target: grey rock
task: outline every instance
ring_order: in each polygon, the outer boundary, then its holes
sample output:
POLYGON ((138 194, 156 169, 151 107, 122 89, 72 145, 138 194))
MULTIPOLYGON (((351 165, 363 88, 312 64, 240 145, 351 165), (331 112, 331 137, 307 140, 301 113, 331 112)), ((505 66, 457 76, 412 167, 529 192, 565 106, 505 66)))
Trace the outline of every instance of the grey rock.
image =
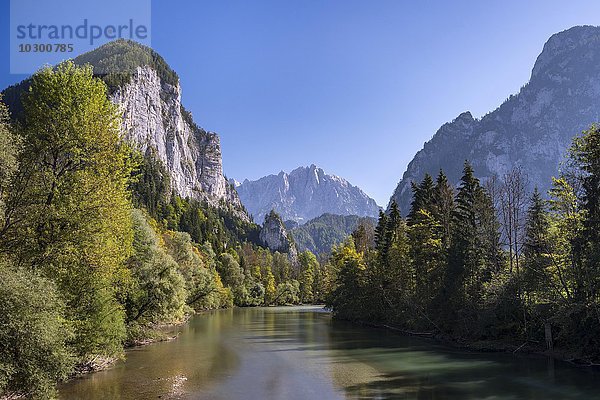
POLYGON ((330 213, 342 215, 377 216, 380 208, 373 199, 368 196, 359 188, 352 185, 344 179, 334 175, 327 174, 319 167, 312 165, 308 167, 299 167, 288 174, 282 171, 277 175, 270 175, 254 181, 246 180, 236 187, 241 200, 250 214, 254 216, 255 221, 261 221, 271 210, 275 210, 285 220, 291 220, 301 223, 326 213, 330 213))
POLYGON ((469 112, 462 113, 453 121, 443 125, 413 158, 392 196, 391 200, 396 200, 404 214, 408 212, 412 198, 411 181, 421 181, 426 172, 435 176, 442 168, 452 183, 457 184, 461 176, 464 161, 469 160, 473 165, 476 175, 483 181, 496 174, 501 176, 517 164, 528 173, 531 189, 536 186, 544 192, 550 188, 552 176, 558 174, 559 165, 574 136, 600 119, 600 27, 580 26, 553 35, 546 43, 534 66, 529 83, 522 87, 518 94, 511 96, 498 108, 479 119, 474 119, 469 112))
POLYGON ((296 246, 288 233, 280 216, 276 212, 272 211, 265 216, 264 222, 259 235, 260 241, 268 248, 273 251, 277 251, 281 253, 287 253, 289 258, 293 263, 297 262, 298 256, 296 246))
POLYGON ((156 71, 149 66, 140 66, 132 75, 130 82, 118 88, 110 95, 110 99, 119 106, 122 113, 122 124, 126 139, 144 153, 149 148, 153 148, 159 158, 165 165, 170 174, 172 187, 180 196, 204 200, 216 207, 227 205, 233 209, 240 218, 248 219, 234 188, 223 175, 220 141, 216 133, 205 131, 194 124, 190 117, 185 115, 181 103, 181 89, 178 83, 174 86, 161 80, 156 71))

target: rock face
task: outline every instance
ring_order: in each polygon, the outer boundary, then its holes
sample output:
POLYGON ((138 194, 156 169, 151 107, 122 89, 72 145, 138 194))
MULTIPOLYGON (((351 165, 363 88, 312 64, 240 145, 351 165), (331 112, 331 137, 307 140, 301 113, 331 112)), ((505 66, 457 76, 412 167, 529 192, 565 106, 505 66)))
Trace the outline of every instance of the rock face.
POLYGON ((254 216, 255 221, 261 221, 271 210, 275 210, 285 220, 292 220, 301 223, 326 213, 330 213, 342 215, 377 216, 380 208, 373 199, 368 196, 359 188, 337 176, 327 174, 320 168, 312 164, 310 167, 299 167, 288 174, 282 171, 277 175, 270 175, 254 181, 246 180, 236 188, 242 202, 250 214, 254 216))
POLYGON ((166 166, 170 173, 173 189, 181 196, 205 200, 215 206, 219 206, 222 200, 241 209, 241 204, 234 187, 226 179, 223 174, 219 136, 215 133, 206 131, 196 126, 191 117, 181 106, 181 90, 179 85, 174 86, 162 81, 155 70, 148 66, 137 67, 131 78, 131 81, 110 95, 111 100, 120 107, 126 139, 144 152, 150 148, 154 149, 157 155, 166 166))
POLYGON ((464 161, 469 160, 473 165, 476 175, 484 181, 495 174, 502 175, 516 165, 520 165, 528 175, 531 188, 538 186, 543 192, 550 188, 552 176, 558 174, 558 167, 573 137, 600 119, 600 27, 580 26, 553 35, 546 43, 533 68, 530 81, 515 95, 511 96, 498 108, 479 119, 474 119, 469 112, 462 113, 453 121, 442 126, 433 137, 413 158, 392 196, 392 200, 396 200, 404 214, 408 212, 412 195, 410 182, 422 180, 426 172, 435 176, 442 168, 451 181, 456 184, 460 178, 464 161))
POLYGON ((276 212, 272 211, 266 215, 259 237, 261 242, 272 251, 277 251, 281 253, 287 253, 291 261, 293 262, 297 261, 297 250, 287 231, 281 218, 276 212))
MULTIPOLYGON (((171 186, 179 196, 203 200, 216 207, 226 208, 242 219, 249 220, 233 185, 228 182, 223 173, 219 135, 206 131, 195 124, 191 114, 185 110, 181 103, 181 90, 178 76, 166 63, 163 58, 151 49, 132 41, 118 40, 106 44, 90 52, 80 55, 73 60, 77 65, 92 64, 95 74, 107 83, 110 100, 118 106, 122 114, 122 126, 127 140, 143 153, 152 149, 170 173, 171 186)), ((29 79, 9 88, 4 91, 13 116, 17 118, 22 115, 21 94, 28 89, 29 79)))

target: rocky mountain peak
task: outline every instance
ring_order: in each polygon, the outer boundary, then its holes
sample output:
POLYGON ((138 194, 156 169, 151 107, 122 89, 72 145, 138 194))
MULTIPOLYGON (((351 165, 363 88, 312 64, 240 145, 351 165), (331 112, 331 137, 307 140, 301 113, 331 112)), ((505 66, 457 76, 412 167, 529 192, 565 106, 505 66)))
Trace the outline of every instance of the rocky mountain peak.
MULTIPOLYGON (((206 131, 195 124, 191 113, 184 108, 181 102, 181 89, 178 76, 160 55, 150 48, 132 41, 119 39, 101 46, 74 59, 74 63, 80 65, 89 64, 93 66, 95 74, 107 84, 110 100, 120 108, 122 119, 122 125, 126 140, 143 153, 153 152, 169 171, 172 188, 180 196, 203 200, 214 206, 227 208, 243 220, 249 220, 233 185, 229 183, 223 174, 220 139, 216 133, 206 131)), ((5 100, 15 118, 22 117, 21 94, 29 88, 29 79, 10 87, 3 92, 5 100)))
POLYGON ((287 253, 291 261, 297 261, 297 251, 295 246, 285 227, 284 223, 280 216, 275 211, 271 210, 265 217, 263 225, 259 235, 261 242, 272 251, 277 251, 283 253, 287 253))
POLYGON ((216 133, 206 131, 195 124, 191 113, 184 108, 181 102, 181 89, 177 75, 159 55, 151 49, 131 41, 117 40, 74 59, 77 64, 91 63, 111 88, 110 99, 121 109, 123 129, 127 140, 143 152, 153 150, 166 167, 170 174, 172 187, 180 196, 194 198, 206 201, 216 207, 228 206, 241 218, 248 219, 235 190, 223 174, 220 139, 216 133))
POLYGON ((379 206, 361 190, 344 179, 337 176, 328 174, 321 168, 312 164, 307 167, 299 167, 288 173, 282 171, 277 175, 270 175, 254 181, 245 180, 237 189, 243 204, 258 222, 272 210, 276 210, 285 220, 293 220, 301 223, 328 212, 343 215, 378 216, 379 206))
POLYGON ((480 119, 473 119, 469 113, 462 113, 452 122, 444 124, 413 158, 392 196, 398 203, 403 213, 408 212, 412 195, 410 188, 411 182, 421 180, 426 172, 434 176, 443 168, 450 181, 455 184, 459 182, 464 161, 470 160, 478 177, 483 181, 494 175, 502 175, 514 166, 521 166, 528 174, 531 190, 535 185, 544 191, 550 188, 551 176, 558 174, 558 166, 573 137, 600 119, 600 27, 583 26, 570 29, 552 36, 545 45, 534 66, 531 79, 516 95, 512 95, 500 106, 480 119))
POLYGON ((541 53, 536 60, 532 73, 532 79, 540 76, 558 67, 562 68, 579 56, 589 56, 585 54, 590 51, 598 51, 600 37, 598 33, 599 28, 594 26, 576 26, 564 31, 552 35, 545 44, 541 53))

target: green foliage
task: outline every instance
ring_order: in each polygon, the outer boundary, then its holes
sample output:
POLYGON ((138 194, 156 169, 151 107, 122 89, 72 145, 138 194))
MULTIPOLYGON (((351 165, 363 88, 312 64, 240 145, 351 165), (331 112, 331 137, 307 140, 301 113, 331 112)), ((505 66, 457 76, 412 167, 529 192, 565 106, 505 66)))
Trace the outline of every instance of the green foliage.
POLYGON ((5 105, 1 102, 2 98, 0 95, 0 236, 7 229, 10 224, 10 215, 5 214, 6 210, 5 203, 8 197, 9 186, 17 171, 18 163, 17 158, 21 143, 19 137, 13 133, 13 129, 10 125, 9 120, 8 111, 5 105))
POLYGON ((315 254, 328 254, 333 246, 343 242, 343 240, 360 226, 364 228, 365 241, 369 242, 369 239, 365 237, 373 230, 375 222, 372 218, 367 217, 349 216, 345 216, 330 214, 324 214, 321 216, 313 219, 300 226, 294 228, 289 231, 298 247, 299 251, 308 250, 315 254))
POLYGON ((120 86, 127 84, 130 80, 132 75, 138 67, 148 66, 155 70, 163 82, 173 86, 178 85, 179 79, 176 73, 172 70, 161 56, 150 48, 130 40, 119 39, 101 46, 94 50, 76 57, 73 62, 81 66, 88 64, 93 66, 95 75, 101 77, 106 83, 111 92, 120 86))
POLYGON ((278 305, 291 305, 300 303, 299 294, 300 287, 298 280, 291 280, 280 283, 277 287, 274 302, 278 305))
POLYGON ((65 342, 72 337, 72 331, 63 317, 64 305, 53 283, 33 273, 9 267, 4 260, 0 260, 0 303, 2 307, 0 314, 0 396, 11 394, 20 394, 35 398, 53 398, 55 394, 55 382, 66 378, 72 367, 74 360, 65 342))
POLYGON ((45 68, 32 77, 30 90, 24 98, 25 118, 23 131, 24 149, 20 158, 20 173, 12 188, 15 211, 23 216, 13 238, 3 243, 11 247, 21 263, 26 264, 55 282, 66 305, 66 316, 74 328, 75 336, 71 343, 77 354, 83 357, 99 354, 118 354, 121 350, 121 341, 125 333, 122 307, 114 298, 127 274, 124 263, 131 251, 132 234, 130 213, 131 209, 127 187, 127 181, 130 174, 130 151, 121 139, 118 109, 106 98, 106 85, 92 76, 91 68, 77 68, 71 63, 63 63, 55 69, 45 68))
POLYGON ((299 295, 301 303, 311 303, 314 299, 314 291, 315 271, 319 268, 319 264, 314 254, 309 251, 304 251, 299 255, 300 271, 300 291, 299 295))
POLYGON ((183 277, 179 272, 179 266, 172 257, 167 254, 164 248, 160 246, 159 239, 140 211, 135 210, 133 214, 134 228, 134 254, 127 263, 131 272, 131 286, 128 291, 126 301, 127 321, 143 324, 151 322, 169 323, 181 321, 184 315, 187 294, 183 277))

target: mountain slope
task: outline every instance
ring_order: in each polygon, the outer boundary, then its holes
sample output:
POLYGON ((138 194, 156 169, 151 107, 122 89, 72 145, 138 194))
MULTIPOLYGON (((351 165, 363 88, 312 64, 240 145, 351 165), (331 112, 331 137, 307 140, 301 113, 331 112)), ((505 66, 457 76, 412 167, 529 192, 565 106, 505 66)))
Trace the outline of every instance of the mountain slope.
POLYGON ((325 213, 330 213, 343 215, 378 216, 379 206, 359 188, 339 177, 327 174, 319 167, 312 165, 308 167, 299 167, 288 174, 282 171, 277 175, 270 175, 254 181, 246 180, 236 188, 242 202, 250 214, 254 216, 254 220, 260 223, 273 208, 285 220, 292 220, 302 222, 319 216, 325 213))
POLYGON ((293 238, 299 251, 309 250, 315 254, 320 254, 329 253, 333 245, 339 244, 355 230, 360 224, 364 224, 374 229, 376 222, 375 218, 369 217, 361 217, 354 215, 344 215, 324 214, 316 218, 306 222, 305 224, 295 227, 289 231, 293 238))
MULTIPOLYGON (((227 182, 222 170, 221 150, 219 136, 215 133, 206 131, 195 124, 190 113, 185 110, 181 103, 181 89, 178 76, 159 55, 150 48, 131 41, 118 40, 106 44, 88 53, 81 55, 74 59, 75 63, 81 65, 88 63, 94 67, 94 72, 106 82, 109 88, 109 98, 118 105, 122 114, 122 124, 126 140, 143 153, 153 152, 165 166, 170 175, 171 188, 182 197, 188 197, 206 201, 213 206, 230 208, 238 217, 249 220, 233 186, 227 182)), ((5 91, 6 100, 13 114, 18 116, 21 111, 20 94, 29 86, 26 81, 5 91)))
POLYGON ((528 174, 531 188, 537 186, 544 191, 548 189, 553 175, 557 174, 560 162, 573 137, 600 119, 600 27, 580 26, 555 34, 547 41, 533 68, 530 80, 517 95, 511 96, 498 108, 479 119, 474 119, 469 112, 462 113, 453 121, 443 125, 413 158, 392 196, 391 200, 396 200, 405 214, 409 210, 411 199, 411 182, 421 180, 426 173, 436 175, 441 167, 446 173, 452 183, 457 183, 460 178, 464 161, 471 160, 478 178, 485 180, 495 174, 502 175, 516 165, 520 165, 528 174))

